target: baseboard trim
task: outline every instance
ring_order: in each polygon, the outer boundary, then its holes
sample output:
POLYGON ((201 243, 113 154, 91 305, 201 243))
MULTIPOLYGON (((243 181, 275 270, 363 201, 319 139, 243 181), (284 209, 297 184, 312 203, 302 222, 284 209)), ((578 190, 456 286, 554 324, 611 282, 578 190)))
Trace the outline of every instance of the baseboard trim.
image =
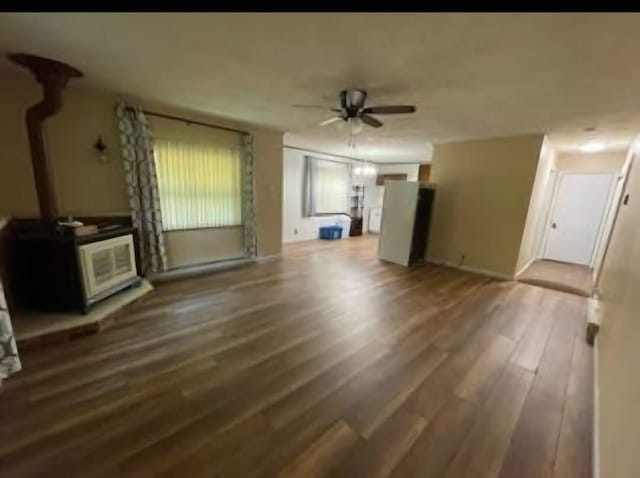
POLYGON ((588 345, 595 346, 595 339, 599 331, 601 325, 602 309, 603 305, 601 301, 596 298, 592 297, 588 299, 588 305, 587 312, 588 316, 586 334, 588 345))
POLYGON ((600 443, 599 439, 600 417, 599 381, 598 366, 599 357, 598 350, 598 339, 596 335, 594 342, 594 377, 593 384, 594 382, 593 397, 594 412, 593 423, 593 449, 592 476, 595 478, 600 478, 600 443))
POLYGON ((528 261, 515 275, 514 278, 518 278, 521 274, 523 274, 525 270, 529 268, 538 258, 536 257, 534 257, 528 261))
POLYGON ((203 275, 239 267, 256 262, 254 258, 243 258, 241 257, 206 263, 184 266, 159 273, 152 274, 148 278, 152 283, 181 279, 203 275))
POLYGON ((600 443, 599 439, 600 417, 599 368, 599 359, 598 334, 602 320, 604 304, 598 297, 593 297, 588 300, 587 316, 588 320, 586 331, 586 341, 593 349, 593 368, 594 372, 593 383, 593 428, 592 447, 593 451, 592 470, 592 476, 595 478, 600 478, 600 443))
POLYGON ((254 259, 256 263, 260 263, 259 264, 273 261, 278 259, 281 258, 281 254, 273 254, 275 255, 263 256, 257 257, 254 259))
POLYGON ((483 275, 501 280, 511 281, 514 279, 512 276, 494 271, 489 270, 470 266, 461 265, 444 260, 440 259, 432 258, 427 258, 426 262, 438 265, 454 268, 468 272, 483 275))

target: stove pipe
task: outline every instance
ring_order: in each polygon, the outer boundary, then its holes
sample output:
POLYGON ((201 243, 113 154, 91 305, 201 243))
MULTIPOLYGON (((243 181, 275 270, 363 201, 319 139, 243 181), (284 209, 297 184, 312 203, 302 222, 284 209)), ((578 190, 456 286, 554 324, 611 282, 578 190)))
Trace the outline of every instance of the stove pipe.
POLYGON ((29 54, 10 54, 9 58, 14 62, 28 69, 32 72, 43 89, 43 97, 40 102, 30 107, 26 113, 26 123, 30 147, 35 182, 41 219, 51 225, 59 216, 54 183, 44 141, 43 121, 56 114, 62 106, 62 91, 70 78, 84 76, 80 71, 66 64, 53 60, 29 54))

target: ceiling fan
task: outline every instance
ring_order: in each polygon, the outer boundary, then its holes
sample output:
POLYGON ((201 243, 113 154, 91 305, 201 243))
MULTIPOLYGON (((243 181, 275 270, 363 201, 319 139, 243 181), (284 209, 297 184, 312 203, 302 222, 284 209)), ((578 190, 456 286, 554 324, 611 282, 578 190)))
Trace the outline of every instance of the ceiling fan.
POLYGON ((367 96, 367 91, 359 89, 348 89, 340 92, 339 96, 340 108, 328 108, 323 106, 307 105, 294 105, 294 107, 319 108, 326 108, 338 114, 337 115, 320 123, 320 127, 342 121, 350 124, 354 130, 361 129, 362 123, 375 128, 383 127, 383 123, 372 115, 399 114, 415 113, 417 107, 410 105, 388 105, 365 107, 365 103, 367 96))

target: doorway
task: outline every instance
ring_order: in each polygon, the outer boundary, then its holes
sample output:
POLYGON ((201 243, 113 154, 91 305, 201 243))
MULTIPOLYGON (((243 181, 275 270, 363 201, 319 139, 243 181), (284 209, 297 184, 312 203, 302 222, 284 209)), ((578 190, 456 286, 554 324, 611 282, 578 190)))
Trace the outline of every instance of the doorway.
POLYGON ((604 227, 608 213, 611 207, 618 173, 614 171, 594 172, 573 172, 563 171, 558 173, 552 196, 545 230, 539 255, 540 259, 535 261, 518 277, 519 281, 589 297, 593 291, 593 267, 599 245, 603 239, 604 227))
POLYGON ((616 172, 584 173, 561 172, 558 176, 555 192, 552 201, 546 232, 542 257, 549 260, 592 267, 596 249, 602 235, 604 220, 611 203, 612 194, 617 176, 616 172))

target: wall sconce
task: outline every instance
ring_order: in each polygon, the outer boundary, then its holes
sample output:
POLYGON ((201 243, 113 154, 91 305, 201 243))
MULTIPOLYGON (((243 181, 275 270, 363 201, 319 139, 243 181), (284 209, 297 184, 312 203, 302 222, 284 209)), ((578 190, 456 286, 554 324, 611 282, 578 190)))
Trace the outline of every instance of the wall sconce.
POLYGON ((108 162, 109 160, 108 148, 106 144, 104 144, 104 143, 101 136, 99 136, 96 142, 93 146, 96 151, 98 155, 98 158, 100 162, 108 162))

